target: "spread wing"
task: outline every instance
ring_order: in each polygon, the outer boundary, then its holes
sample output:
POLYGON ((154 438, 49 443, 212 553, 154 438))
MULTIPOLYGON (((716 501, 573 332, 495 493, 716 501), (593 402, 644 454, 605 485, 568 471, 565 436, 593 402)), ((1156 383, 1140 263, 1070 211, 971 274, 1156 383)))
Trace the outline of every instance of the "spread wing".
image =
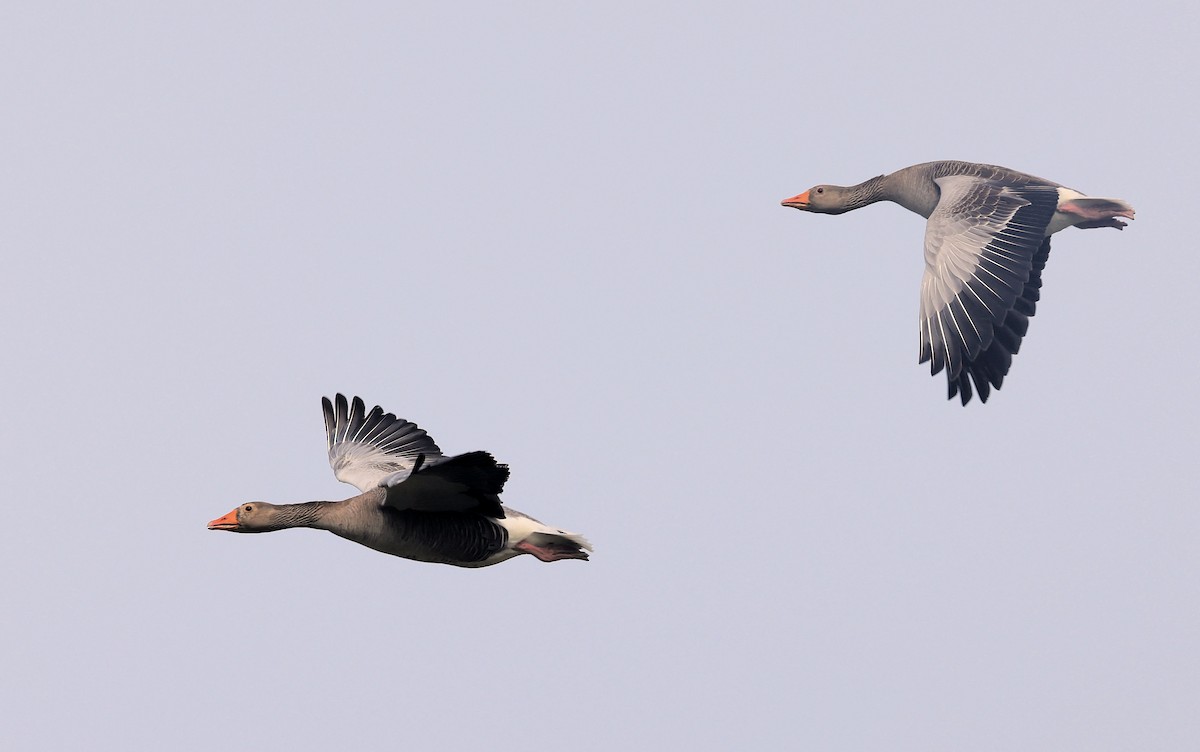
POLYGON ((964 406, 970 398, 972 379, 982 401, 986 401, 992 386, 999 388, 1025 333, 1039 293, 1041 271, 1049 252, 1049 240, 1044 235, 1058 204, 1058 187, 1038 185, 1015 186, 959 174, 935 179, 942 195, 928 221, 925 238, 925 271, 922 281, 920 308, 920 362, 931 361, 931 374, 946 370, 950 397, 960 394, 964 406))
POLYGON ((384 479, 382 483, 388 490, 382 504, 397 511, 448 512, 475 512, 498 519, 505 517, 499 496, 509 475, 508 465, 500 464, 487 452, 476 451, 441 460, 431 465, 419 461, 415 469, 396 473, 384 479))
POLYGON ((356 396, 348 405, 345 395, 337 394, 333 400, 321 398, 327 434, 329 459, 335 477, 356 487, 363 492, 384 484, 385 478, 396 484, 410 473, 419 455, 424 455, 426 464, 441 459, 441 451, 431 437, 412 422, 400 419, 376 405, 367 414, 363 401, 356 396))

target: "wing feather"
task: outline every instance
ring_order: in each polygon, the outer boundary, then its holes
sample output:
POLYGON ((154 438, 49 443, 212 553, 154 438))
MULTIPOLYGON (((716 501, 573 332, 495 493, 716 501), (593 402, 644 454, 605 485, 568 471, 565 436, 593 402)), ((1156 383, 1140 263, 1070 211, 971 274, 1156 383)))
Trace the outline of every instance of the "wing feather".
POLYGON ((509 475, 508 465, 497 463, 491 453, 476 451, 445 459, 434 465, 424 464, 414 472, 396 473, 384 479, 382 484, 389 489, 382 505, 398 511, 411 510, 426 512, 475 512, 498 519, 505 517, 498 495, 502 492, 509 475))
POLYGON ((920 305, 920 362, 930 361, 932 374, 946 370, 950 397, 959 395, 965 405, 972 395, 972 380, 982 402, 987 400, 991 388, 999 388, 1024 335, 1040 295, 1041 271, 1049 251, 1049 240, 1044 236, 1058 203, 1058 186, 1044 185, 1015 186, 972 176, 954 175, 935 179, 942 196, 928 220, 925 241, 925 268, 920 305))
POLYGON ((431 437, 414 423, 401 419, 377 406, 368 413, 362 400, 356 397, 349 401, 340 393, 333 399, 321 398, 327 436, 329 460, 336 477, 364 492, 383 484, 384 479, 406 476, 410 472, 418 455, 424 455, 428 463, 442 458, 440 450, 431 437))

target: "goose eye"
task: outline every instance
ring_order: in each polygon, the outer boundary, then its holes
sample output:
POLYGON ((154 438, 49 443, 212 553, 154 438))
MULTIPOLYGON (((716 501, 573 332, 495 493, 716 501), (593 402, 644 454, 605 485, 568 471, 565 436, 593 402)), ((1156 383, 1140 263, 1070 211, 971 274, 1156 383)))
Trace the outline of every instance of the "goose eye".
POLYGON ((247 505, 244 507, 244 511, 248 512, 252 511, 252 505, 247 505))
POLYGON ((816 189, 816 193, 821 194, 823 193, 823 187, 819 187, 816 189))

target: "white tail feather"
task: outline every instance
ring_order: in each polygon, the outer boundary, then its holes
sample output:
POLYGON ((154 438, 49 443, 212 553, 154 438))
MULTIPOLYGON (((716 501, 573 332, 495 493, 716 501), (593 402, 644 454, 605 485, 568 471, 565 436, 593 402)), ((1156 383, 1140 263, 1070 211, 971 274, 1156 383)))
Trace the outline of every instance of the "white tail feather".
POLYGON ((509 532, 510 547, 538 533, 562 537, 588 551, 593 551, 592 545, 584 536, 547 525, 519 511, 504 507, 505 518, 497 521, 509 532))

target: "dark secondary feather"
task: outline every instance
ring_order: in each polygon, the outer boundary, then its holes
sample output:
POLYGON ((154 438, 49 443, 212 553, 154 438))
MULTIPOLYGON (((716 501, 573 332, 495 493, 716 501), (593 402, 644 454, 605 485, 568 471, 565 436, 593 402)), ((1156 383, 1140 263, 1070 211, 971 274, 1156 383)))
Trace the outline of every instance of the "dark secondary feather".
POLYGON ((1023 338, 1027 332, 1030 318, 1034 315, 1037 303, 1040 298, 1041 278, 1050 250, 1050 238, 1046 237, 1033 258, 1029 277, 1020 296, 1008 312, 1003 323, 995 326, 993 342, 981 352, 955 378, 948 375, 949 399, 959 394, 963 405, 967 404, 972 395, 972 379, 981 401, 986 403, 992 386, 999 389, 1011 366, 1012 356, 1018 353, 1023 338))
POLYGON ((499 464, 488 452, 478 451, 456 456, 434 464, 424 464, 402 481, 388 488, 383 505, 395 510, 413 510, 431 512, 471 512, 499 519, 505 516, 498 496, 502 491, 509 474, 508 465, 499 464))
MULTIPOLYGON (((958 293, 924 322, 920 362, 930 361, 933 375, 945 368, 951 397, 960 393, 965 405, 971 395, 971 379, 975 380, 981 401, 986 402, 991 386, 999 387, 1026 330, 1039 294, 1041 270, 1048 255, 1049 244, 1043 234, 1057 207, 1057 188, 1045 186, 1006 187, 985 183, 975 186, 953 206, 945 207, 950 217, 963 215, 965 206, 986 215, 998 213, 999 202, 1025 200, 1001 229, 993 234, 979 252, 969 278, 958 293)), ((952 251, 943 247, 948 263, 956 259, 952 251)))

